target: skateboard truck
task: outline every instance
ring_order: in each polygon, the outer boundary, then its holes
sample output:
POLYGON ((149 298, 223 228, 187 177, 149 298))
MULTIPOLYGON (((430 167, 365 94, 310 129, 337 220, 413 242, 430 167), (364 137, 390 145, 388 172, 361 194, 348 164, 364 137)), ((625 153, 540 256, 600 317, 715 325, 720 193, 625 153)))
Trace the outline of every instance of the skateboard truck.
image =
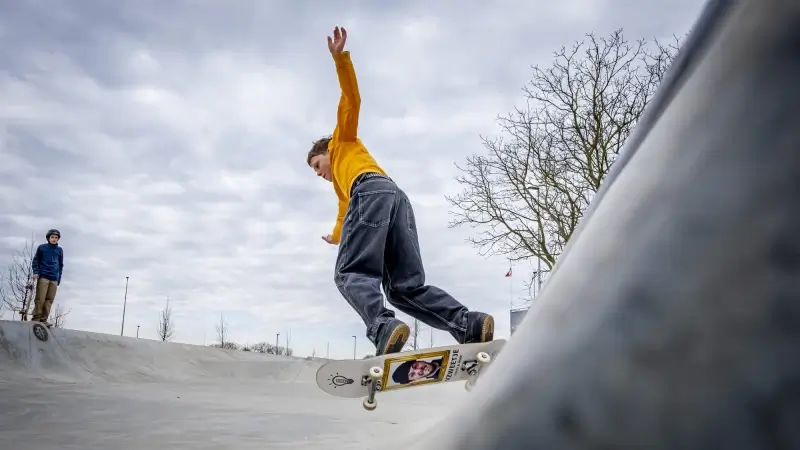
POLYGON ((370 368, 369 373, 362 378, 361 384, 368 387, 368 396, 363 400, 362 405, 366 410, 371 411, 377 407, 377 403, 375 400, 375 395, 378 390, 380 390, 380 380, 382 377, 384 372, 382 368, 378 366, 374 366, 370 368))
POLYGON ((482 366, 491 362, 491 356, 486 352, 478 352, 476 360, 470 360, 462 362, 461 370, 466 372, 470 377, 465 384, 465 388, 467 391, 471 391, 477 378, 480 373, 480 370, 478 366, 482 366))

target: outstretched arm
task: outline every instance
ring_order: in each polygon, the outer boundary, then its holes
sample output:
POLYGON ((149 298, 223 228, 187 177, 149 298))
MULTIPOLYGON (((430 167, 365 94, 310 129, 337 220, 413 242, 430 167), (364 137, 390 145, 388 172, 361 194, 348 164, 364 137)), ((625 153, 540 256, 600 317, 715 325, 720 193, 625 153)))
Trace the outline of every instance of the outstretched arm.
POLYGON ((344 28, 335 27, 334 32, 334 38, 328 37, 328 46, 334 60, 341 91, 341 95, 337 113, 337 124, 334 134, 334 139, 344 141, 356 141, 357 135, 361 100, 358 86, 357 79, 349 51, 344 51, 344 45, 348 35, 344 28))

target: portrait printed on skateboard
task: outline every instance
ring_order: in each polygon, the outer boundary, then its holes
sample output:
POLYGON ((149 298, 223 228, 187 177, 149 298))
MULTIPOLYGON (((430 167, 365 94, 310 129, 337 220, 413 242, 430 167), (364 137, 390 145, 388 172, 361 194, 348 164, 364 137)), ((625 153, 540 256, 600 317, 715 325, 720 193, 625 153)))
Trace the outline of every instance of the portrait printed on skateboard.
POLYGON ((382 384, 383 391, 423 384, 439 382, 444 379, 448 365, 451 359, 451 350, 427 352, 393 358, 387 358, 384 362, 385 379, 382 384))

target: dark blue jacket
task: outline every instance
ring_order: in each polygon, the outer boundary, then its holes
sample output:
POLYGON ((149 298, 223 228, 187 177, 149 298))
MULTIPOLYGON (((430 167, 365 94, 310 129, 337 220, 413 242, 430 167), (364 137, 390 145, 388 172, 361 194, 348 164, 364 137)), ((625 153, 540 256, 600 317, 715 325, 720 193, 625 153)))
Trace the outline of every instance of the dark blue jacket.
POLYGON ((43 278, 60 283, 63 270, 63 249, 57 244, 53 245, 48 242, 39 246, 34 254, 32 262, 32 267, 33 273, 38 275, 43 278))

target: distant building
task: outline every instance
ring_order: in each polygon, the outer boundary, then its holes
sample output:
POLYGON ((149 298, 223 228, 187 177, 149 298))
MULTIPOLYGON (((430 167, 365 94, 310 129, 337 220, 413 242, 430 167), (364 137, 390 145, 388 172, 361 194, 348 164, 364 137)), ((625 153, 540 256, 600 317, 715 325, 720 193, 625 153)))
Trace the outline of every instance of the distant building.
POLYGON ((527 312, 529 307, 524 307, 526 308, 514 309, 510 310, 510 332, 512 336, 518 327, 522 322, 527 312))

